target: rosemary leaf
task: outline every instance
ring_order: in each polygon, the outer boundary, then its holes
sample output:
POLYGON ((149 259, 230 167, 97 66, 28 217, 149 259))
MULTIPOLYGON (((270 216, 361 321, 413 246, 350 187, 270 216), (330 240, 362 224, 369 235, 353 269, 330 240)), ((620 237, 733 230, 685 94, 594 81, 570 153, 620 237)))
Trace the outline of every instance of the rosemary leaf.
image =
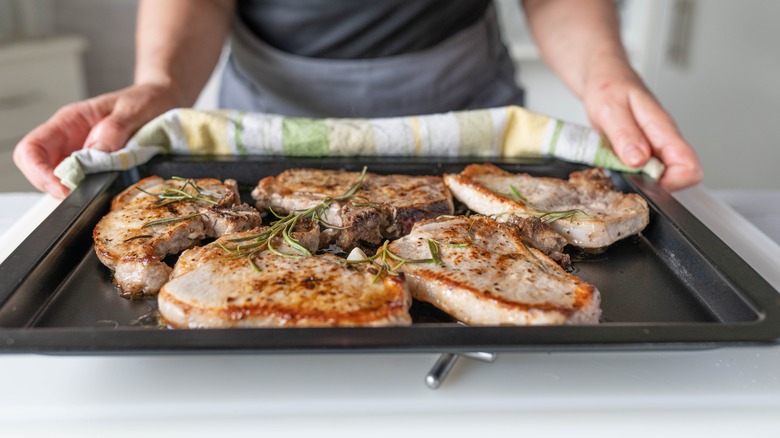
POLYGON ((267 242, 267 249, 272 253, 278 256, 279 256, 287 258, 301 258, 305 256, 301 255, 289 254, 284 253, 273 247, 271 243, 271 239, 270 238, 267 242))
POLYGON ((512 193, 516 198, 524 203, 526 202, 526 199, 519 191, 514 185, 510 185, 510 189, 512 192, 512 193))
POLYGON ((269 204, 268 208, 269 212, 275 217, 278 219, 285 219, 288 217, 282 216, 274 211, 272 207, 269 204))
POLYGON ((144 189, 137 185, 136 184, 135 188, 143 193, 148 195, 151 196, 158 196, 144 189))
POLYGON ((363 202, 358 202, 352 201, 351 205, 355 207, 361 208, 366 207, 378 209, 381 209, 382 205, 378 203, 371 202, 367 197, 360 195, 354 195, 351 199, 357 199, 363 202))
POLYGON ((151 221, 143 225, 142 228, 178 222, 188 220, 193 218, 199 216, 203 215, 203 213, 190 214, 192 215, 181 216, 170 218, 162 219, 151 221))
POLYGON ((462 248, 470 246, 471 245, 467 242, 461 243, 457 243, 443 242, 432 239, 427 239, 429 240, 433 240, 436 244, 441 245, 445 245, 449 247, 456 248, 462 248))
POLYGON ((237 238, 226 239, 227 241, 233 243, 240 242, 244 242, 250 240, 256 240, 258 241, 265 240, 271 232, 271 230, 268 230, 262 233, 244 236, 237 238))
POLYGON ((190 197, 194 196, 193 195, 183 190, 174 188, 166 188, 161 195, 157 196, 164 197, 181 197, 182 199, 190 197))
POLYGON ((431 254, 431 258, 434 264, 439 265, 442 263, 440 257, 439 251, 439 247, 436 241, 432 239, 427 239, 428 246, 431 254))
POLYGON ((238 253, 239 251, 240 246, 235 248, 229 248, 222 244, 222 242, 217 242, 217 246, 221 248, 224 251, 229 253, 234 254, 238 253))
POLYGON ((332 199, 339 201, 345 200, 350 198, 355 195, 355 194, 361 187, 367 172, 367 166, 364 166, 359 177, 357 182, 344 194, 332 199))
POLYGON ((326 228, 340 230, 345 230, 351 228, 347 226, 338 226, 330 223, 318 217, 318 223, 325 227, 326 228))
POLYGON ((305 256, 312 256, 313 254, 306 248, 299 244, 297 240, 293 238, 290 234, 290 230, 295 227, 295 222, 297 222, 297 218, 288 226, 283 228, 282 235, 287 244, 292 248, 300 253, 305 256))
POLYGON ((147 238, 152 238, 153 236, 154 235, 149 235, 143 234, 145 235, 137 235, 124 240, 124 242, 126 242, 138 239, 147 238))
MULTIPOLYGON (((423 259, 408 259, 397 255, 390 251, 387 247, 388 241, 385 241, 384 245, 379 249, 378 253, 381 252, 382 261, 383 265, 389 266, 387 259, 389 258, 400 262, 409 263, 435 263, 435 258, 423 259)), ((435 252, 438 256, 438 247, 435 252)), ((430 249, 430 242, 429 247, 430 249)))
POLYGON ((251 267, 254 271, 259 273, 260 271, 260 269, 252 259, 251 256, 248 256, 247 258, 249 263, 251 267))
POLYGON ((571 219, 578 215, 582 215, 588 217, 586 213, 581 210, 577 209, 570 209, 572 210, 554 211, 545 212, 537 217, 545 223, 545 224, 549 224, 558 220, 563 219, 571 219))
POLYGON ((381 274, 384 271, 381 269, 379 270, 378 270, 376 274, 373 278, 371 284, 375 284, 378 280, 380 278, 381 274))
POLYGON ((369 257, 362 259, 343 259, 343 262, 349 264, 357 264, 373 262, 376 259, 377 255, 369 257))
POLYGON ((403 266, 406 262, 407 261, 400 261, 398 264, 390 268, 392 269, 388 270, 392 272, 397 272, 398 269, 403 266))

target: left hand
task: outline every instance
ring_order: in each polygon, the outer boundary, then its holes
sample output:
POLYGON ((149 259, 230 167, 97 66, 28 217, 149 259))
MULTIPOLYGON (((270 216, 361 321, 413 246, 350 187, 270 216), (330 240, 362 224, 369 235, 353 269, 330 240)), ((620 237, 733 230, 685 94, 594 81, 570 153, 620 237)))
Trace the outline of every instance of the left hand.
POLYGON ((697 184, 702 181, 703 175, 700 163, 693 149, 683 138, 671 117, 661 106, 634 71, 621 59, 601 58, 599 62, 592 64, 585 79, 582 94, 583 104, 593 126, 608 137, 617 156, 626 164, 632 166, 641 166, 652 156, 657 157, 666 167, 660 181, 660 185, 671 192, 697 184))

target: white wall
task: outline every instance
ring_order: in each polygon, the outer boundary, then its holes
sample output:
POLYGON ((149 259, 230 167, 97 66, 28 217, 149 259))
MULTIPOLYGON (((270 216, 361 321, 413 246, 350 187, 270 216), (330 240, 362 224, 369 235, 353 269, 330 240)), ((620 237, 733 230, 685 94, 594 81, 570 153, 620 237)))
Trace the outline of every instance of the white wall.
MULTIPOLYGON (((654 88, 659 98, 675 118, 684 135, 697 150, 705 170, 705 186, 716 188, 753 188, 780 189, 780 45, 780 2, 773 0, 709 0, 695 2, 691 23, 690 54, 687 65, 679 66, 669 60, 664 50, 659 51, 658 69, 654 81, 654 88)), ((668 43, 674 1, 666 1, 665 6, 665 23, 661 38, 668 43)))
POLYGON ((87 37, 89 44, 84 56, 84 62, 88 93, 94 95, 122 88, 132 84, 134 67, 134 40, 137 0, 69 0, 65 1, 53 1, 53 32, 61 34, 75 34, 87 37))
MULTIPOLYGON (((704 185, 713 188, 745 188, 776 189, 780 187, 780 91, 780 2, 775 0, 692 0, 693 11, 689 25, 688 58, 684 65, 679 65, 668 59, 667 50, 672 41, 673 11, 677 0, 624 0, 623 5, 623 35, 633 64, 676 121, 685 137, 697 151, 705 171, 704 185)), ((498 0, 507 39, 519 67, 518 79, 527 89, 527 105, 530 109, 587 125, 587 118, 580 103, 528 47, 530 38, 525 30, 517 29, 526 26, 518 12, 515 0, 498 0)))

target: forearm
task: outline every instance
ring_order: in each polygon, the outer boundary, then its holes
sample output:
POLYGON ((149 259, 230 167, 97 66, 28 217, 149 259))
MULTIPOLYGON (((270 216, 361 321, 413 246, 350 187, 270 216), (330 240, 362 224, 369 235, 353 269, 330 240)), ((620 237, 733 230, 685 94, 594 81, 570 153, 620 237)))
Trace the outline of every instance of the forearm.
POLYGON ((682 137, 670 115, 665 111, 630 65, 620 39, 619 18, 611 0, 522 0, 530 28, 544 60, 582 101, 592 126, 606 135, 618 157, 626 164, 637 167, 645 164, 651 156, 658 157, 666 167, 659 183, 666 189, 675 190, 698 183, 702 177, 701 167, 692 148, 682 137))
POLYGON ((619 17, 611 0, 523 0, 522 4, 532 33, 545 63, 549 65, 575 94, 581 98, 590 75, 606 62, 616 73, 615 66, 623 66, 619 74, 634 75, 633 70, 629 66, 626 54, 620 39, 619 17))
POLYGON ((170 87, 178 98, 180 106, 191 106, 210 76, 218 61, 231 21, 236 0, 141 0, 139 7, 136 37, 136 59, 135 84, 153 84, 170 87))

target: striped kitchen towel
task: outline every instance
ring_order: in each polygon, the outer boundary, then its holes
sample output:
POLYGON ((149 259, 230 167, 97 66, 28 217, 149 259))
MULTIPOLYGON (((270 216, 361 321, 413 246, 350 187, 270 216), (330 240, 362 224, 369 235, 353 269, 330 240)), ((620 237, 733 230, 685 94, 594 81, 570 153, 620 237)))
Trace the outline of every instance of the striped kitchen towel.
POLYGON ((55 173, 68 188, 75 188, 87 174, 112 170, 126 170, 146 162, 157 154, 211 154, 241 156, 254 155, 307 156, 429 156, 518 157, 555 157, 568 161, 628 172, 643 172, 657 179, 663 171, 663 165, 654 158, 640 169, 623 165, 613 152, 606 138, 591 128, 559 120, 515 106, 479 110, 461 111, 430 115, 364 119, 331 118, 315 119, 226 110, 204 111, 189 109, 174 109, 154 119, 139 130, 122 150, 110 153, 89 149, 76 151, 55 169, 55 173))

